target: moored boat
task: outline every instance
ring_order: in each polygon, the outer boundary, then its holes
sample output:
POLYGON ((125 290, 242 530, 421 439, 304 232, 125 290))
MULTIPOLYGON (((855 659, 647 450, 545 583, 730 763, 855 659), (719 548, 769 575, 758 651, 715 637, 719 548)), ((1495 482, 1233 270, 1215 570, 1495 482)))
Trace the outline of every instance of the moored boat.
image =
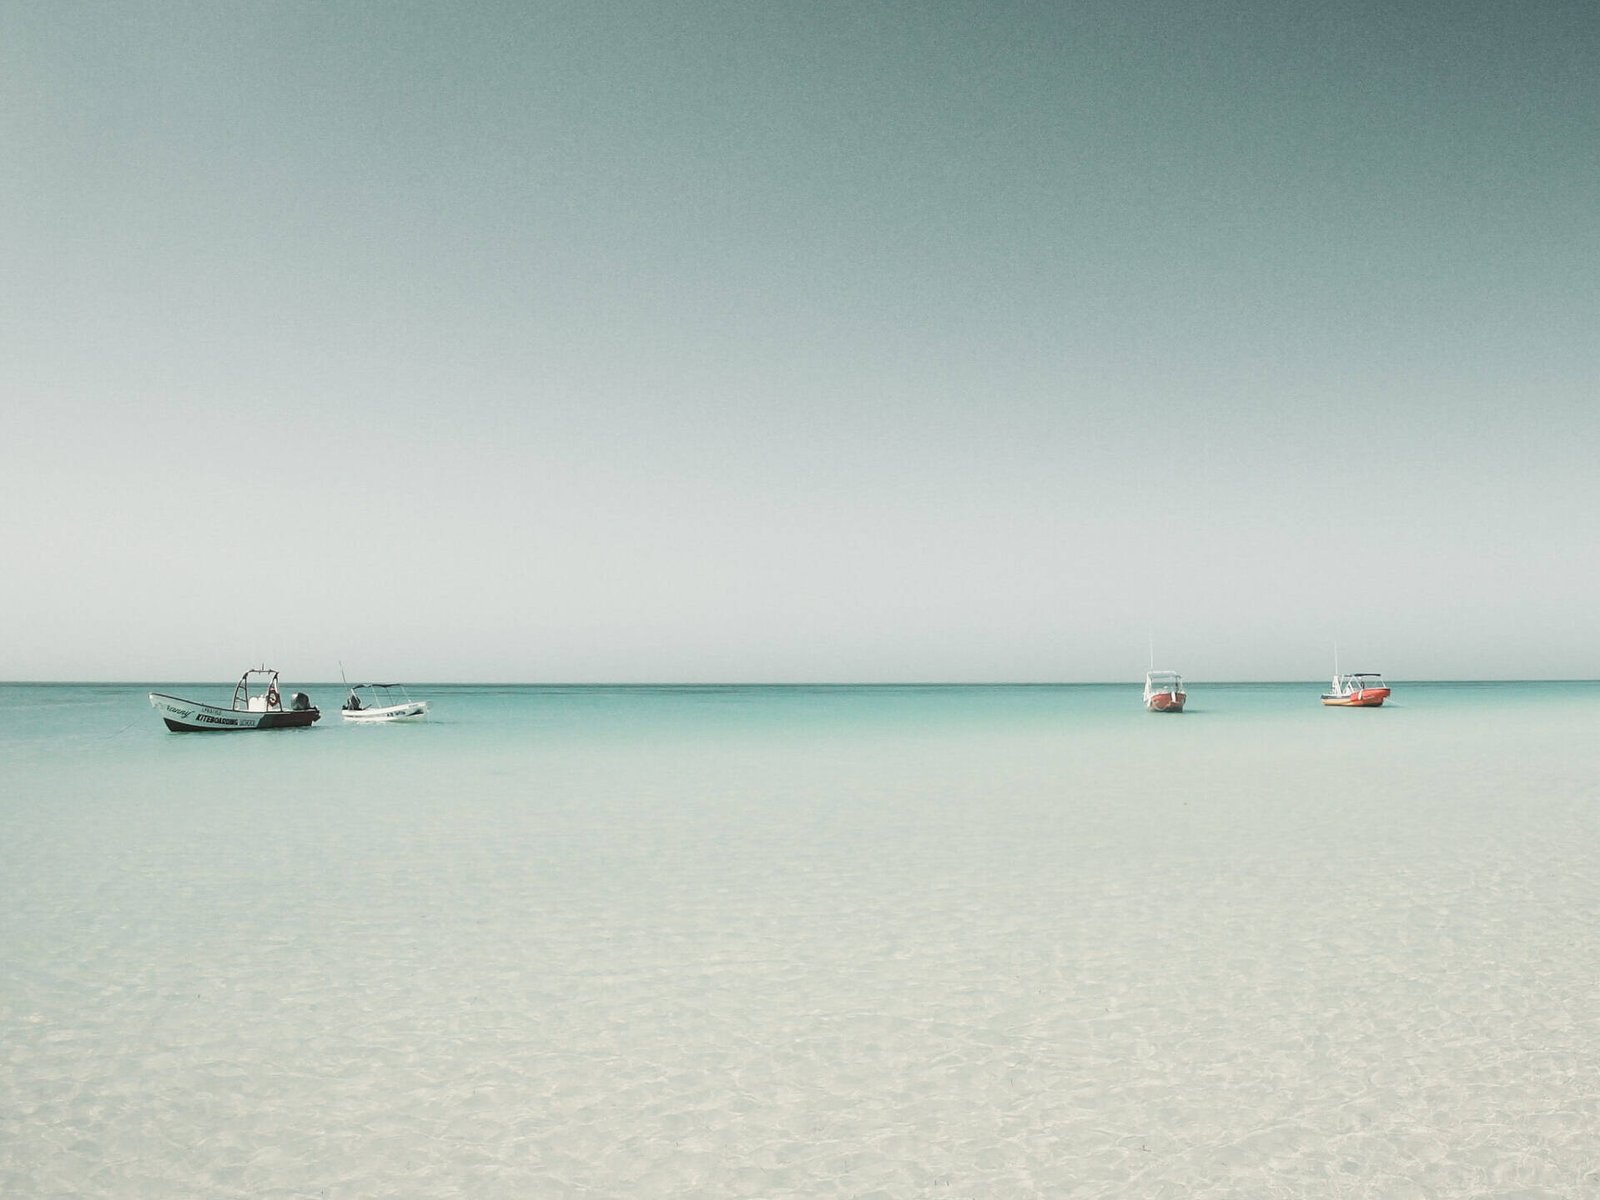
POLYGON ((1391 690, 1378 673, 1351 673, 1334 675, 1330 691, 1322 694, 1321 701, 1325 706, 1360 707, 1379 707, 1390 696, 1391 690))
POLYGON ((420 720, 426 718, 429 702, 412 699, 402 684, 374 684, 370 683, 351 686, 341 711, 345 721, 375 723, 420 720))
POLYGON ((263 667, 246 670, 235 688, 231 706, 225 707, 155 692, 149 693, 149 701, 161 716, 168 729, 175 732, 217 732, 263 730, 308 727, 320 718, 320 713, 303 691, 294 693, 287 708, 283 705, 279 688, 279 672, 263 667))
POLYGON ((1182 713, 1186 699, 1182 677, 1177 672, 1152 670, 1146 674, 1144 689, 1144 705, 1148 711, 1182 713))

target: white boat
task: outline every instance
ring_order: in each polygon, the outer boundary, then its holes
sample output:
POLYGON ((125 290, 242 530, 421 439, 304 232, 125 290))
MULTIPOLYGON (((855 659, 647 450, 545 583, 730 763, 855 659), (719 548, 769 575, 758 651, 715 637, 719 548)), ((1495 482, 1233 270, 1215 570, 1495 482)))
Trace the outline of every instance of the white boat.
POLYGON ((235 688, 231 706, 224 707, 160 693, 149 693, 149 701, 161 716, 169 730, 176 732, 213 732, 265 730, 308 727, 320 718, 320 713, 304 692, 294 692, 286 709, 281 702, 278 671, 262 667, 246 670, 235 688))
POLYGON ((1181 713, 1186 701, 1186 695, 1182 678, 1177 672, 1152 670, 1146 674, 1143 697, 1147 711, 1181 713))
POLYGON ((350 688, 342 709, 343 719, 347 721, 375 723, 401 721, 413 721, 425 719, 428 709, 428 702, 411 698, 402 684, 357 684, 350 688))

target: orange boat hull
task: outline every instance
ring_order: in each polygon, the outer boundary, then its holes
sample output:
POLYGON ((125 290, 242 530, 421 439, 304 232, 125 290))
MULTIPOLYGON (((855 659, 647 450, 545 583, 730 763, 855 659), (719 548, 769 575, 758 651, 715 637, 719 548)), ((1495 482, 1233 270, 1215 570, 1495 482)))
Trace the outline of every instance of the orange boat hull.
POLYGON ((1182 712, 1186 699, 1186 693, 1181 692, 1173 693, 1153 693, 1146 702, 1147 710, 1155 712, 1182 712))
POLYGON ((1321 702, 1327 706, 1360 707, 1380 707, 1390 694, 1390 688, 1371 688, 1357 691, 1347 696, 1324 695, 1321 702))

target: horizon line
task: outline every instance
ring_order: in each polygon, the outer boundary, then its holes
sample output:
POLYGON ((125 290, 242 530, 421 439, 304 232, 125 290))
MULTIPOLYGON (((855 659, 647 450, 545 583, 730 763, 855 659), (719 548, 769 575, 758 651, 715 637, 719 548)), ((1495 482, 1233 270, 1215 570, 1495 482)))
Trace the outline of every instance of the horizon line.
MULTIPOLYGON (((996 680, 974 681, 946 680, 729 680, 707 681, 660 680, 432 680, 402 681, 406 687, 448 686, 452 687, 655 688, 883 688, 906 687, 937 688, 1116 686, 1131 686, 1143 681, 1138 676, 1113 679, 1079 680, 996 680)), ((161 679, 0 679, 0 686, 133 686, 188 684, 224 686, 228 680, 171 678, 161 679)), ((1405 678, 1396 676, 1392 681, 1398 684, 1567 683, 1600 683, 1600 677, 1465 677, 1405 678)), ((1260 685, 1297 685, 1316 682, 1315 678, 1237 679, 1212 679, 1184 675, 1185 683, 1221 686, 1260 685)), ((304 686, 350 686, 338 680, 303 680, 304 686)))

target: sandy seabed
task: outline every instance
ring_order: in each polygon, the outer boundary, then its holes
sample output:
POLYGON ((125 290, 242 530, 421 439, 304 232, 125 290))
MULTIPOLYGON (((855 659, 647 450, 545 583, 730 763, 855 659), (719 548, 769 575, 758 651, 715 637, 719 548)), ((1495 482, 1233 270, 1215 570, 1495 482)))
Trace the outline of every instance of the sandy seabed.
POLYGON ((1020 737, 632 747, 605 754, 510 749, 450 763, 431 748, 344 765, 278 754, 270 791, 219 789, 225 768, 189 749, 130 781, 92 761, 31 774, 42 793, 6 802, 0 992, 0 1195, 8 1197, 935 1197, 1600 1197, 1600 803, 1595 754, 1558 739, 1518 752, 1463 736, 1215 747, 1191 729, 1160 755, 1020 737))

